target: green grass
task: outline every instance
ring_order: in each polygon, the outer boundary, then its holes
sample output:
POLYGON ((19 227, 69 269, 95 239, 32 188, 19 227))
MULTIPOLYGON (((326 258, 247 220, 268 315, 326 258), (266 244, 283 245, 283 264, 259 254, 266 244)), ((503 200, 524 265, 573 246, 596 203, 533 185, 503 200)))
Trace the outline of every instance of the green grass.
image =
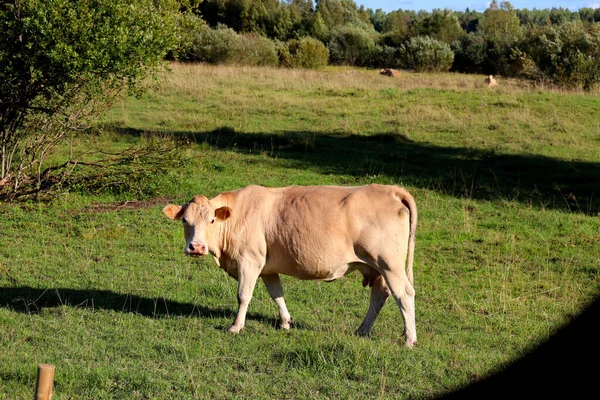
POLYGON ((499 90, 487 90, 481 76, 406 74, 397 80, 379 76, 376 71, 332 69, 320 72, 174 65, 172 75, 159 92, 120 103, 101 123, 102 134, 81 136, 73 147, 116 149, 141 141, 145 135, 170 135, 182 139, 181 152, 191 161, 152 180, 147 188, 128 194, 72 192, 50 203, 0 204, 0 399, 31 398, 38 363, 56 364, 55 399, 328 398, 429 398, 473 382, 525 353, 579 313, 598 292, 600 281, 600 184, 598 96, 529 89, 517 81, 501 81, 499 90), (159 212, 168 201, 183 202, 199 192, 210 196, 253 183, 271 186, 326 184, 360 185, 373 182, 405 185, 415 197, 419 208, 415 270, 418 346, 412 351, 401 346, 402 317, 392 300, 383 309, 368 340, 352 335, 367 311, 369 294, 356 274, 332 283, 282 279, 295 327, 290 331, 277 330, 277 309, 260 281, 255 291, 244 332, 230 336, 226 331, 236 312, 236 283, 209 260, 184 257, 182 229, 159 212), (124 200, 148 200, 144 207, 128 209, 124 200))

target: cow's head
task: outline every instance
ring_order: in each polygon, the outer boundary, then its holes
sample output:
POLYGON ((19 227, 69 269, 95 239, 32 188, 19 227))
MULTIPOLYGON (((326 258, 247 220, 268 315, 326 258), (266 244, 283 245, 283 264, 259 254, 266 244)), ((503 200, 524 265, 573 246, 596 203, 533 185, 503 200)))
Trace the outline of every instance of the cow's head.
POLYGON ((173 220, 182 220, 184 228, 184 233, 186 241, 186 245, 184 250, 186 254, 201 256, 207 254, 209 251, 214 254, 217 246, 218 233, 217 224, 231 217, 231 208, 225 206, 215 209, 206 197, 200 195, 194 197, 190 202, 180 206, 171 204, 164 207, 163 213, 173 220))

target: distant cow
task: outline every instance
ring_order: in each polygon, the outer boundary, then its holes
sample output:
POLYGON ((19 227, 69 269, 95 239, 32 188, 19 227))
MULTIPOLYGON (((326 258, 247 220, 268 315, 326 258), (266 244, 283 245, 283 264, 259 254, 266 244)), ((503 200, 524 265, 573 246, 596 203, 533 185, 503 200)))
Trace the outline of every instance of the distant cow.
POLYGON ((238 281, 238 312, 228 332, 237 333, 244 328, 246 313, 257 279, 261 277, 269 293, 279 308, 281 328, 289 329, 291 318, 284 301, 279 274, 290 275, 301 279, 333 281, 355 270, 361 271, 364 286, 369 285, 372 289, 369 309, 357 332, 360 336, 368 335, 379 312, 391 293, 400 308, 404 321, 405 344, 411 348, 416 342, 413 277, 413 265, 417 211, 414 199, 404 188, 374 184, 360 187, 342 187, 328 186, 268 188, 257 186, 250 186, 234 191, 222 193, 211 199, 198 195, 184 205, 168 205, 162 210, 169 218, 182 220, 186 242, 184 252, 189 255, 202 256, 210 253, 221 268, 238 281))
POLYGON ((492 75, 489 75, 489 76, 485 78, 485 82, 488 86, 489 87, 494 87, 498 85, 498 84, 492 75))
POLYGON ((401 74, 400 71, 393 69, 387 68, 385 69, 381 69, 380 72, 381 75, 384 75, 392 77, 400 77, 401 74))

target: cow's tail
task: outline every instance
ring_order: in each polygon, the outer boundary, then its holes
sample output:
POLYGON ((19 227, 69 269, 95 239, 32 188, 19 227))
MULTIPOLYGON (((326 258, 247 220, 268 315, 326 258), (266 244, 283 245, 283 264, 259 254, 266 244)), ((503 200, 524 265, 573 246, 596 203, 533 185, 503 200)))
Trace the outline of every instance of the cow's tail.
POLYGON ((414 248, 415 250, 415 238, 417 222, 417 210, 416 203, 414 199, 410 193, 403 188, 401 188, 402 193, 400 198, 402 203, 408 208, 409 212, 409 219, 410 223, 408 245, 408 250, 406 271, 408 279, 411 285, 414 285, 413 278, 414 248))

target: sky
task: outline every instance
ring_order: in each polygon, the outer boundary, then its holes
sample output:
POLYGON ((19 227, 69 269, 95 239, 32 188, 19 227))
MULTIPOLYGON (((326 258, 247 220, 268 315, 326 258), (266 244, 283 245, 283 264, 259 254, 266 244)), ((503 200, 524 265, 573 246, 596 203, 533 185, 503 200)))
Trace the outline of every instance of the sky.
MULTIPOLYGON (((417 11, 422 9, 428 11, 437 8, 443 9, 447 8, 452 10, 463 11, 467 8, 478 11, 484 11, 488 6, 491 1, 481 0, 355 0, 356 4, 360 6, 361 4, 368 8, 375 10, 379 8, 386 12, 394 11, 400 9, 417 11)), ((560 7, 574 11, 587 7, 596 8, 600 8, 600 0, 514 0, 510 2, 515 9, 522 9, 526 8, 531 9, 535 8, 540 9, 550 9, 554 7, 558 8, 560 7)))

